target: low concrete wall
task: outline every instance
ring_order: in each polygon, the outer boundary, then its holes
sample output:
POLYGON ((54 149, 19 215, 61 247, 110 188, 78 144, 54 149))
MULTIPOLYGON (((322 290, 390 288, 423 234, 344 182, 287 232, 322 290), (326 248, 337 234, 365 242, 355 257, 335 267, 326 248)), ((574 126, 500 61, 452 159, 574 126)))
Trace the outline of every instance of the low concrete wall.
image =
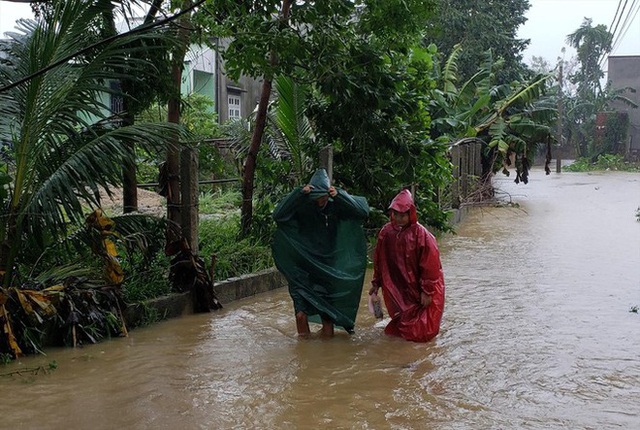
MULTIPOLYGON (((191 292, 183 292, 150 300, 142 303, 129 306, 123 311, 126 327, 136 327, 151 322, 163 319, 176 317, 193 313, 193 304, 191 292)), ((224 305, 230 302, 286 286, 286 280, 276 269, 272 268, 255 273, 229 279, 214 284, 214 290, 219 301, 224 305)))

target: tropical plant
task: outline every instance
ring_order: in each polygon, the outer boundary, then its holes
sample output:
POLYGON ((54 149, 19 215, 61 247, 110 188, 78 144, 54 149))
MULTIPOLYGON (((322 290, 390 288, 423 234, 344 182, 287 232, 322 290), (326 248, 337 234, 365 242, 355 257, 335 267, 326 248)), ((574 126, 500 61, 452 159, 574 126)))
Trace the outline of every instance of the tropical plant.
MULTIPOLYGON (((216 147, 210 143, 210 139, 222 136, 213 107, 213 101, 207 96, 193 92, 182 99, 180 122, 190 133, 192 142, 198 149, 198 158, 199 172, 201 179, 209 179, 213 177, 221 177, 231 170, 225 163, 216 147)), ((142 178, 152 183, 157 179, 158 167, 163 162, 164 154, 151 153, 140 149, 137 153, 138 162, 147 166, 138 169, 142 175, 146 173, 142 178), (150 172, 153 177, 148 177, 150 172)), ((166 104, 154 103, 137 117, 137 121, 145 123, 167 122, 168 112, 166 104)))
POLYGON ((551 75, 538 75, 523 82, 514 81, 510 84, 495 85, 493 80, 504 62, 500 60, 494 62, 491 50, 487 51, 478 71, 468 80, 457 87, 458 71, 457 59, 463 47, 457 46, 442 67, 435 67, 439 84, 432 92, 432 99, 430 109, 432 117, 432 136, 442 141, 453 142, 462 138, 475 137, 482 139, 487 145, 485 164, 485 175, 494 173, 510 163, 513 155, 516 166, 516 182, 527 182, 530 163, 538 144, 548 142, 552 131, 551 127, 556 116, 556 110, 551 99, 544 97, 551 75))
POLYGON ((567 43, 577 50, 580 67, 575 73, 568 77, 574 83, 578 85, 578 94, 584 98, 592 98, 602 91, 600 80, 604 77, 604 73, 600 67, 601 60, 609 53, 612 47, 613 35, 608 31, 606 26, 602 24, 592 27, 593 20, 589 18, 584 18, 583 22, 579 28, 574 32, 567 36, 567 43))
MULTIPOLYGON (((84 224, 86 208, 100 208, 100 189, 109 194, 112 187, 121 185, 123 164, 133 161, 129 146, 134 142, 156 150, 166 148, 168 136, 185 136, 178 127, 167 124, 149 124, 115 127, 110 121, 109 107, 102 102, 103 96, 112 92, 108 80, 118 77, 154 73, 153 65, 144 60, 137 60, 136 52, 143 49, 141 45, 131 43, 131 38, 155 40, 166 36, 150 31, 96 43, 90 30, 100 14, 111 9, 110 1, 106 0, 56 2, 50 16, 36 21, 22 21, 18 30, 4 46, 0 70, 0 140, 2 144, 2 215, 0 225, 0 264, 5 333, 10 332, 6 308, 8 296, 28 283, 18 268, 32 266, 45 250, 84 224)), ((52 294, 59 295, 66 285, 82 285, 81 279, 65 285, 64 280, 87 271, 53 270, 43 280, 28 284, 34 289, 53 288, 52 294)), ((17 342, 9 340, 12 352, 19 353, 17 342)), ((99 282, 102 286, 114 284, 113 279, 99 282)), ((108 244, 104 242, 107 252, 111 254, 108 244)), ((38 273, 31 273, 34 279, 38 279, 38 273)))

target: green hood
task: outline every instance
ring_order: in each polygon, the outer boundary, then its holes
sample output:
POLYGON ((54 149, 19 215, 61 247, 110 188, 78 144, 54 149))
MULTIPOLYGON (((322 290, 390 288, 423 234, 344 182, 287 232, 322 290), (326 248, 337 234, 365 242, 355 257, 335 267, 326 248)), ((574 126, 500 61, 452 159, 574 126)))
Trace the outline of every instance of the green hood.
POLYGON ((328 175, 325 169, 322 168, 317 170, 312 177, 309 182, 313 187, 309 195, 312 199, 316 199, 320 197, 328 194, 330 183, 328 175))

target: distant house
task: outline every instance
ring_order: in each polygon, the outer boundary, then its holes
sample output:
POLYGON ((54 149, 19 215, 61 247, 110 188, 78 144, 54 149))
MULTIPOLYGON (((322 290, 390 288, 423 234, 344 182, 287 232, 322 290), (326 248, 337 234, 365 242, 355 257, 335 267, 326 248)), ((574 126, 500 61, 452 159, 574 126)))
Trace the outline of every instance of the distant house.
MULTIPOLYGON (((231 80, 224 71, 224 61, 221 56, 216 50, 204 45, 192 45, 185 56, 184 67, 182 77, 181 92, 183 96, 195 93, 203 95, 211 99, 214 104, 214 109, 220 124, 233 119, 247 118, 256 107, 261 92, 261 82, 249 77, 242 76, 238 83, 231 80)), ((122 105, 117 96, 112 96, 111 104, 113 113, 119 112, 118 107, 122 105)))
MULTIPOLYGON (((608 78, 612 88, 625 90, 622 95, 628 98, 640 106, 640 56, 610 56, 608 59, 608 78), (633 92, 627 89, 632 87, 637 92, 633 92)), ((620 102, 616 102, 615 107, 616 111, 627 113, 629 120, 627 156, 637 160, 640 156, 640 109, 628 106, 620 102)))
MULTIPOLYGON (((211 39, 216 48, 216 50, 204 45, 191 45, 185 57, 182 79, 181 92, 183 96, 196 93, 206 96, 214 102, 214 109, 220 124, 232 119, 246 118, 252 113, 256 106, 260 95, 261 87, 261 82, 249 77, 241 77, 238 83, 228 78, 224 70, 224 61, 218 51, 225 48, 228 44, 228 40, 222 39, 211 39)), ((118 31, 122 32, 130 29, 124 21, 118 27, 118 31)), ((130 26, 140 25, 142 18, 138 18, 131 21, 130 26)), ((117 105, 117 100, 112 105, 117 105)))
MULTIPOLYGON (((204 45, 192 45, 186 54, 182 79, 181 91, 182 95, 188 95, 194 93, 205 95, 213 101, 219 124, 221 124, 231 119, 247 118, 254 110, 260 97, 261 81, 248 77, 242 76, 237 83, 230 79, 224 71, 224 61, 216 50, 204 45)), ((122 98, 114 94, 105 94, 103 101, 104 105, 110 107, 111 113, 115 114, 121 112, 123 108, 122 98)), ((218 48, 224 48, 229 41, 220 40, 214 40, 218 48)), ((127 31, 129 27, 122 22, 118 27, 119 32, 127 31)), ((112 90, 117 91, 118 83, 111 82, 112 90)), ((142 18, 132 21, 131 25, 140 23, 142 18)), ((0 44, 6 44, 10 41, 0 39, 0 44)))
MULTIPOLYGON (((231 119, 247 118, 254 110, 258 103, 261 91, 261 86, 262 82, 247 76, 241 76, 238 82, 233 81, 226 75, 222 56, 217 55, 217 80, 216 85, 217 91, 216 106, 219 122, 223 123, 231 119)), ((225 48, 229 44, 229 39, 216 39, 215 43, 218 51, 225 48)))

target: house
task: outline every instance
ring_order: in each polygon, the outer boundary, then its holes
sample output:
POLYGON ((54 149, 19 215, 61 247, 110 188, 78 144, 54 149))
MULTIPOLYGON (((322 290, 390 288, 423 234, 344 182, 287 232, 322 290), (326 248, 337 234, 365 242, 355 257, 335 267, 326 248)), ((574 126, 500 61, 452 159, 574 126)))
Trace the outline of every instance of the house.
MULTIPOLYGON (((212 38, 210 45, 215 47, 195 44, 191 45, 185 56, 181 90, 182 95, 197 93, 209 97, 214 103, 214 109, 220 124, 232 119, 247 118, 254 110, 259 100, 261 89, 261 81, 249 77, 243 76, 236 82, 230 79, 224 71, 224 61, 219 52, 228 45, 229 39, 212 38)), ((131 26, 142 23, 142 18, 137 18, 128 23, 120 23, 118 27, 119 32, 127 31, 131 26)), ((110 104, 114 107, 118 105, 119 101, 115 100, 110 104)))
MULTIPOLYGON (((219 123, 223 123, 231 119, 247 118, 254 110, 258 103, 260 97, 262 82, 247 76, 241 76, 238 82, 231 80, 224 71, 224 61, 221 55, 217 55, 216 72, 216 90, 217 88, 215 103, 219 123)), ((229 43, 229 39, 214 39, 213 42, 218 52, 226 47, 229 43)))
MULTIPOLYGON (((608 78, 612 89, 624 90, 625 91, 621 94, 640 106, 640 56, 610 56, 608 59, 608 78), (638 90, 633 92, 631 89, 638 90)), ((637 161, 640 157, 640 109, 629 106, 621 102, 616 102, 613 107, 619 112, 623 112, 627 114, 629 119, 628 142, 626 153, 627 158, 637 161)))

